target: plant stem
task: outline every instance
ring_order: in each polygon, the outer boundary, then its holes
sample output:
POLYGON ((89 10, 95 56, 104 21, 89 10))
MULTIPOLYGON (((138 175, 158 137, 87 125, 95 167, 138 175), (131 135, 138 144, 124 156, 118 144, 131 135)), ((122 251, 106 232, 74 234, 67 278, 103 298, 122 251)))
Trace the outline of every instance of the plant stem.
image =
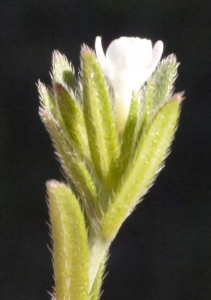
POLYGON ((99 233, 97 235, 94 231, 90 232, 89 241, 89 293, 91 290, 98 271, 101 263, 110 245, 103 237, 101 237, 99 233))

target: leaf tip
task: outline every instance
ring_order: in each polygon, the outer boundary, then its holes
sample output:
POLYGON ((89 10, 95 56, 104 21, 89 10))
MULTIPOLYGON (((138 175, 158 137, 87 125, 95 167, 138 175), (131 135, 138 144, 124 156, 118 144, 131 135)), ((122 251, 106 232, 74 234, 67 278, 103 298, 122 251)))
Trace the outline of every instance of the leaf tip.
POLYGON ((46 184, 47 190, 54 189, 60 187, 62 184, 58 182, 55 180, 50 180, 46 182, 46 184))
POLYGON ((93 53, 92 52, 90 48, 85 44, 82 44, 81 49, 81 54, 82 56, 85 55, 93 53))
POLYGON ((62 84, 58 82, 54 81, 53 83, 53 87, 57 95, 64 91, 64 88, 62 84))
POLYGON ((175 100, 179 102, 180 103, 182 103, 185 98, 184 96, 184 92, 181 92, 174 94, 171 100, 175 100))

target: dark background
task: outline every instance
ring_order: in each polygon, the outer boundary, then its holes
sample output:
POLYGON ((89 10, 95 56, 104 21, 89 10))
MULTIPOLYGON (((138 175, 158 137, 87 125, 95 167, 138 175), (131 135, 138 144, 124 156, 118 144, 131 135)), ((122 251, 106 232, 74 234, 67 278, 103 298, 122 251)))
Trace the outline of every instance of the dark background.
POLYGON ((50 85, 51 52, 56 48, 69 58, 78 69, 80 45, 84 42, 93 48, 96 35, 102 35, 105 49, 113 39, 125 35, 151 38, 153 42, 159 39, 163 40, 165 45, 165 55, 175 52, 181 63, 176 88, 177 92, 185 90, 186 99, 184 103, 179 127, 171 152, 166 164, 154 186, 133 214, 124 224, 111 248, 111 254, 108 264, 109 275, 106 277, 102 299, 161 300, 179 300, 184 299, 211 300, 211 182, 210 167, 211 125, 211 2, 203 0, 199 1, 177 0, 127 0, 123 1, 107 0, 84 1, 80 0, 0 0, 0 7, 0 216, 0 300, 46 300, 51 298, 46 291, 52 291, 53 282, 52 275, 51 256, 47 246, 50 242, 47 223, 48 215, 45 199, 45 181, 52 178, 62 180, 60 167, 55 158, 50 140, 38 116, 38 98, 35 83, 39 78, 50 85))

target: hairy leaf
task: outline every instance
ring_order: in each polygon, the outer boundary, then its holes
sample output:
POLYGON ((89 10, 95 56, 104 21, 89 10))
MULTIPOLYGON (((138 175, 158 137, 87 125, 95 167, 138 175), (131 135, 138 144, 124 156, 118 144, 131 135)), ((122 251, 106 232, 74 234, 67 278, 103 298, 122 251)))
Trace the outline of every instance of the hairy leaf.
POLYGON ((80 300, 88 300, 88 245, 87 236, 84 218, 78 202, 74 194, 64 184, 54 181, 50 181, 47 183, 48 195, 48 201, 50 216, 53 244, 53 259, 55 279, 55 294, 57 300, 71 300, 75 299, 80 300))

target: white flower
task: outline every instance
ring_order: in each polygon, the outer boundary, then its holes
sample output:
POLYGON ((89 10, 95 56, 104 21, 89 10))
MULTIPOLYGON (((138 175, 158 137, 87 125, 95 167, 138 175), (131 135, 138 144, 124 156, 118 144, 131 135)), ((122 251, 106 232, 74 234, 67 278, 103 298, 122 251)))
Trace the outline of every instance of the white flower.
POLYGON ((137 37, 122 37, 111 42, 107 50, 105 55, 102 48, 101 38, 97 36, 95 44, 96 55, 102 71, 103 73, 108 79, 113 88, 115 95, 115 104, 114 106, 117 120, 117 123, 124 125, 128 115, 132 94, 132 92, 138 92, 142 86, 152 74, 161 58, 163 50, 163 41, 157 41, 153 48, 150 40, 145 39, 141 39, 137 37))

